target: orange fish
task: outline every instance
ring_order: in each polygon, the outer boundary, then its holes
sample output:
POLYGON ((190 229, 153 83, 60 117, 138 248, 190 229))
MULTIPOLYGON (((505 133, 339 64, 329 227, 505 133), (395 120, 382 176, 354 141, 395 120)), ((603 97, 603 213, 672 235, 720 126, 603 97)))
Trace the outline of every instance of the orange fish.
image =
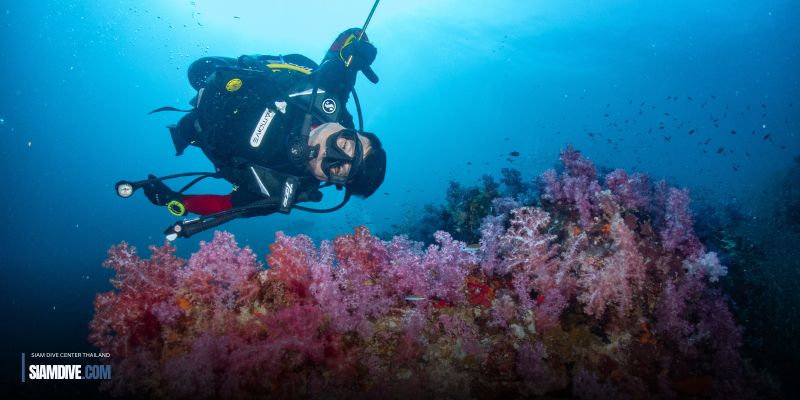
POLYGON ((177 299, 177 304, 180 309, 185 312, 192 308, 190 303, 189 300, 184 297, 181 297, 177 299))

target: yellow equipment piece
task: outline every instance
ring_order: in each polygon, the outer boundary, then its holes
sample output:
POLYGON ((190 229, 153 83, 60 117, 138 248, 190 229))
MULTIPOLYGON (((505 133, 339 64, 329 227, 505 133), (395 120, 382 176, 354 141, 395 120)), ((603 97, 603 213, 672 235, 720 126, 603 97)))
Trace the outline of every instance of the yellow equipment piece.
POLYGON ((295 65, 286 63, 270 63, 265 65, 272 70, 276 72, 281 69, 288 69, 300 72, 307 75, 312 73, 310 69, 295 65))
POLYGON ((239 90, 242 86, 242 80, 238 78, 233 78, 226 83, 226 90, 230 92, 234 92, 239 90))
POLYGON ((180 201, 176 200, 170 200, 172 201, 168 202, 166 206, 170 213, 174 215, 175 216, 182 216, 186 215, 186 209, 185 207, 180 201))

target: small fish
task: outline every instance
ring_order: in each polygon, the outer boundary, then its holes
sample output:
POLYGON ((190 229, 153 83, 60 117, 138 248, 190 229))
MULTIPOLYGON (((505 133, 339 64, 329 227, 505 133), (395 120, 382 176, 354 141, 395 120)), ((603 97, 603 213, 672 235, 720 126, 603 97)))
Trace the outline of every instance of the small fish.
POLYGON ((471 162, 467 162, 466 166, 467 165, 471 165, 473 163, 471 162))
POLYGON ((697 129, 692 129, 687 133, 690 135, 692 135, 696 130, 697 129))
POLYGON ((419 301, 426 300, 426 298, 421 296, 414 295, 410 295, 405 297, 405 300, 410 301, 419 301))
POLYGON ((731 130, 730 133, 734 135, 736 134, 736 130, 731 130))
POLYGON ((665 141, 669 141, 671 140, 671 136, 666 136, 664 137, 665 141))
POLYGON ((475 243, 477 244, 472 244, 465 246, 463 250, 469 252, 477 252, 480 248, 480 244, 475 243))
POLYGON ((768 140, 771 136, 771 134, 767 133, 769 134, 764 135, 762 139, 764 140, 768 140))
POLYGON ((720 147, 717 151, 717 154, 720 154, 724 152, 724 147, 720 147))
POLYGON ((521 154, 517 151, 513 151, 509 153, 510 156, 515 157, 519 156, 521 154))

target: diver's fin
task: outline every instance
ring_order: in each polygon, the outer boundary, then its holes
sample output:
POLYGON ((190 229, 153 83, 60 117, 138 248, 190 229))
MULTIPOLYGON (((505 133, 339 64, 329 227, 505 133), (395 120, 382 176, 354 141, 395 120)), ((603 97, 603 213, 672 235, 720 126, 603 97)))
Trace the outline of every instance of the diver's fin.
POLYGON ((190 112, 194 110, 195 109, 184 110, 169 106, 164 106, 166 107, 161 107, 156 109, 149 112, 148 115, 159 112, 168 111, 186 112, 190 112))
POLYGON ((183 155, 184 150, 192 143, 186 139, 181 135, 180 131, 176 125, 169 125, 167 128, 169 129, 170 133, 176 152, 176 156, 183 155))

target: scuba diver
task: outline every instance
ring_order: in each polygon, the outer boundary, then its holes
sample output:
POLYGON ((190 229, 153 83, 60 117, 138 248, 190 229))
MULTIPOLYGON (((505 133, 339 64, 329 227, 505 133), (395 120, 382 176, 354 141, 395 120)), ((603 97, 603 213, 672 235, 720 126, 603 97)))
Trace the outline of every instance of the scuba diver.
POLYGON ((199 218, 176 222, 165 231, 167 238, 187 237, 237 218, 267 215, 277 212, 288 213, 293 209, 315 212, 331 212, 343 207, 352 195, 365 198, 373 194, 384 180, 387 156, 377 136, 364 131, 360 106, 354 87, 359 71, 375 84, 379 80, 370 66, 378 53, 365 34, 365 28, 351 28, 341 33, 329 48, 320 65, 302 55, 244 55, 238 58, 204 57, 192 63, 188 70, 189 81, 198 94, 190 101, 191 111, 165 107, 150 112, 183 111, 188 113, 176 124, 168 128, 178 157, 190 146, 199 147, 215 166, 214 173, 187 173, 159 177, 149 174, 148 179, 136 182, 120 181, 116 186, 118 195, 129 198, 137 188, 143 188, 146 196, 153 204, 166 207, 175 216, 185 216, 189 212, 199 214, 199 218), (200 180, 208 177, 223 178, 234 185, 229 195, 192 195, 183 193, 200 180), (297 203, 319 202, 322 198, 321 188, 332 185, 346 191, 340 205, 327 209, 308 208, 297 203), (173 191, 163 180, 186 176, 199 176, 179 190, 173 191), (360 129, 355 129, 353 118, 345 105, 352 93, 357 111, 360 129))

